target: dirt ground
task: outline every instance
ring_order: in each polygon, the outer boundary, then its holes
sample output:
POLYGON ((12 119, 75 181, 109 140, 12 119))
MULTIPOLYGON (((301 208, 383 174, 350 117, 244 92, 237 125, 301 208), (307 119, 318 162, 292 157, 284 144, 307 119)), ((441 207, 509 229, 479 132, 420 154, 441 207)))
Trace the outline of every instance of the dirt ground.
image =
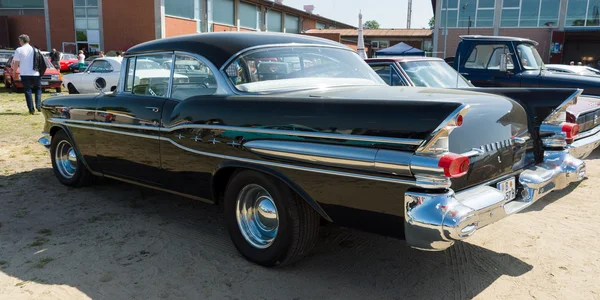
POLYGON ((291 266, 275 269, 266 269, 248 262, 239 255, 229 240, 222 217, 215 207, 176 196, 105 179, 90 187, 74 189, 59 184, 52 172, 48 153, 36 143, 42 129, 43 116, 29 116, 22 95, 0 93, 0 299, 344 299, 590 299, 600 299, 600 242, 598 238, 600 209, 600 151, 587 160, 588 179, 578 185, 550 195, 523 212, 480 230, 474 237, 443 252, 422 252, 409 248, 404 241, 332 226, 322 227, 320 242, 310 256, 291 266))

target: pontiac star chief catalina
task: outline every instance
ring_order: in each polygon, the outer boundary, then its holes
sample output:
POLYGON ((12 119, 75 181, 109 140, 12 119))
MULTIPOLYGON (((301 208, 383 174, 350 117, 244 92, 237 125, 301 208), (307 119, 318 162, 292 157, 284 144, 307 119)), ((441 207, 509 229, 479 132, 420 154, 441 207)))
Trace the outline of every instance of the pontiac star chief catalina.
MULTIPOLYGON (((578 135, 578 124, 568 123, 566 109, 574 104, 582 90, 569 89, 511 92, 508 96, 460 90, 388 86, 353 50, 328 40, 299 35, 264 33, 209 33, 156 40, 135 46, 125 54, 116 91, 108 94, 60 96, 44 100, 45 134, 39 141, 50 150, 53 170, 61 184, 78 187, 92 182, 93 177, 102 176, 222 205, 231 239, 243 257, 267 267, 290 263, 308 254, 317 241, 320 222, 331 222, 406 239, 409 245, 421 249, 442 250, 474 234, 479 229, 527 207, 545 195, 585 178, 585 157, 598 145, 599 135, 593 129, 584 136, 578 135), (155 69, 138 70, 138 62, 157 61, 155 69)), ((95 83, 101 90, 107 83, 100 77, 95 83)))

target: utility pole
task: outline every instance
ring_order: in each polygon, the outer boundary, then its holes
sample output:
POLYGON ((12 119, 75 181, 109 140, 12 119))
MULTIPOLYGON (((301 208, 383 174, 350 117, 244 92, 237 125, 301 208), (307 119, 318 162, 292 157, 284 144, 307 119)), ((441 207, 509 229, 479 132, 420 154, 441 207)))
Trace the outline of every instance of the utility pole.
POLYGON ((412 0, 408 0, 407 20, 407 29, 409 29, 411 28, 411 24, 412 8, 412 0))

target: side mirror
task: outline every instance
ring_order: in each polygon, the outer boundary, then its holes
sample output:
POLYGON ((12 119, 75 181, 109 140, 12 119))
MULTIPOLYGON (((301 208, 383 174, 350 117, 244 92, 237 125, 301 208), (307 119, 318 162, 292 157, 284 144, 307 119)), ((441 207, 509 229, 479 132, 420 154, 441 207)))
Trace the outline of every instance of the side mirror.
POLYGON ((504 53, 505 54, 501 54, 500 63, 499 68, 500 72, 507 72, 508 70, 508 61, 509 57, 508 55, 504 53))
POLYGON ((107 84, 105 79, 101 77, 97 77, 94 81, 94 85, 95 89, 99 91, 101 93, 103 93, 103 89, 106 88, 107 84))

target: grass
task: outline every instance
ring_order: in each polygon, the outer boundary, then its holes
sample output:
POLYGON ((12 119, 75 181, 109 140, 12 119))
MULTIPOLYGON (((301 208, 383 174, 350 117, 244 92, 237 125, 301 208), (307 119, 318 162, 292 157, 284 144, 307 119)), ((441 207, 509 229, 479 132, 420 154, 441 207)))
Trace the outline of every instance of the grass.
POLYGON ((41 246, 48 242, 49 240, 48 238, 42 237, 36 237, 35 241, 27 246, 30 247, 36 247, 41 246))
POLYGON ((40 269, 44 268, 46 265, 54 260, 53 258, 45 257, 46 258, 41 258, 35 265, 34 263, 34 267, 40 269))
POLYGON ((50 229, 42 229, 37 232, 39 234, 46 235, 50 235, 52 234, 52 230, 50 229))

